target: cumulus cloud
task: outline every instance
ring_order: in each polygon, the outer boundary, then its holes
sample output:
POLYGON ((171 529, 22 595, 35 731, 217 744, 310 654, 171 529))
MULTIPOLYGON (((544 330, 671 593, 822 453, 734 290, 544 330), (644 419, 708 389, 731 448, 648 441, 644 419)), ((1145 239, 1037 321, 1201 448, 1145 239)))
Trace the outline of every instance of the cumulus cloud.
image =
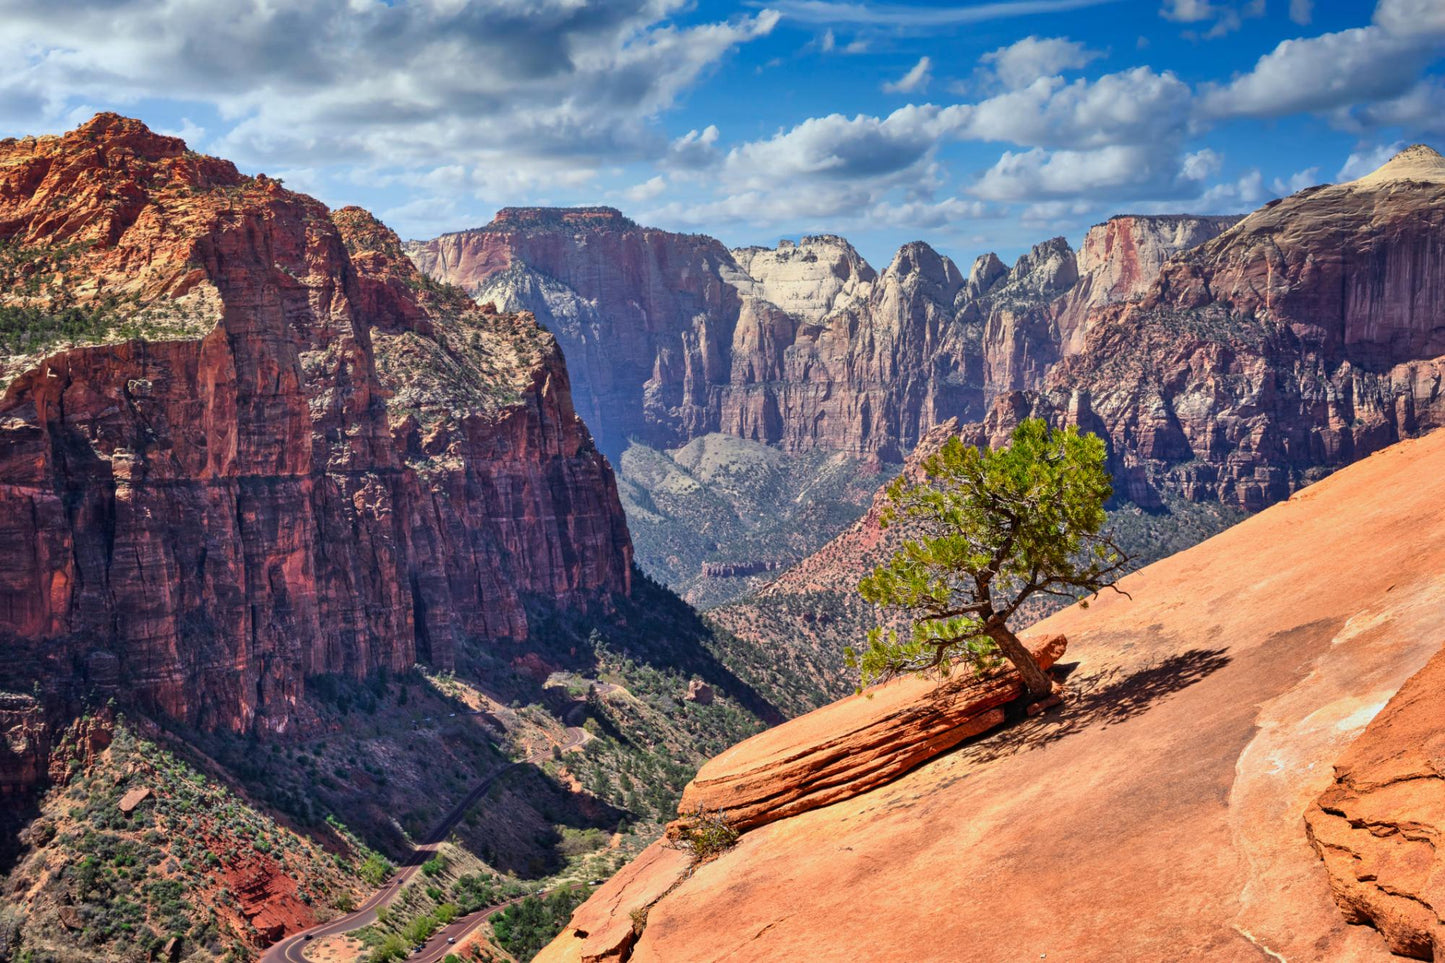
POLYGON ((922 29, 975 23, 1031 15, 1071 11, 1117 2, 1119 0, 1007 0, 963 6, 931 6, 853 2, 849 0, 777 0, 769 4, 790 19, 812 24, 846 24, 907 29, 922 29))
POLYGON ((1319 183, 1318 174, 1319 166, 1312 166, 1303 170, 1293 173, 1288 179, 1276 178, 1272 182, 1271 187, 1275 194, 1282 196, 1289 195, 1319 183))
POLYGON ((1380 0, 1371 25, 1282 42, 1258 60, 1253 69, 1227 84, 1205 86, 1201 103, 1205 114, 1215 117, 1277 117, 1296 112, 1342 110, 1402 96, 1418 83, 1422 69, 1438 56, 1445 37, 1445 5, 1433 0, 1380 0))
POLYGON ((1005 151, 996 163, 972 186, 973 193, 987 200, 1016 201, 1077 198, 1084 194, 1096 201, 1115 199, 1188 197, 1200 194, 1203 169, 1167 151, 1161 151, 1146 145, 1113 145, 1090 150, 1045 150, 1040 148, 1019 152, 1005 151))
POLYGON ((909 93, 925 90, 931 79, 932 62, 930 57, 923 55, 909 71, 896 81, 886 82, 882 85, 882 90, 887 93, 909 93))
POLYGON ((980 59, 982 63, 991 65, 993 72, 1006 88, 1013 89, 1025 87, 1042 77, 1057 75, 1065 70, 1081 68, 1104 54, 1087 48, 1084 44, 1061 37, 1042 38, 1031 35, 1013 44, 984 54, 980 59))
POLYGON ((716 125, 710 125, 701 130, 694 129, 673 141, 669 146, 663 160, 663 166, 677 170, 700 170, 714 165, 722 156, 717 146, 720 132, 716 125))
POLYGON ((1263 183, 1263 174, 1257 169, 1251 169, 1237 179, 1212 185, 1204 191, 1192 206, 1201 212, 1216 213, 1238 213, 1248 211, 1258 206, 1267 196, 1263 183))
POLYGON ((639 156, 651 150, 658 137, 650 121, 731 50, 773 30, 780 14, 768 9, 728 21, 677 27, 668 18, 686 7, 685 0, 607 0, 585 5, 566 0, 500 0, 482 5, 423 0, 304 0, 281 4, 260 0, 8 0, 0 57, 0 102, 53 117, 75 102, 97 97, 113 103, 176 95, 211 104, 233 126, 211 145, 240 159, 263 158, 269 163, 382 161, 401 164, 473 158, 502 143, 512 156, 639 156))
MULTIPOLYGON (((1202 36, 1206 39, 1219 38, 1240 29, 1244 18, 1257 18, 1265 13, 1265 0, 1249 0, 1241 5, 1231 2, 1213 2, 1209 0, 1164 0, 1159 14, 1166 19, 1190 25, 1212 21, 1212 25, 1202 36)), ((1192 30, 1186 35, 1194 35, 1192 30)))
POLYGON ((1378 145, 1350 153, 1335 177, 1338 182, 1350 181, 1371 173, 1388 161, 1405 146, 1402 142, 1397 141, 1389 144, 1378 145))
POLYGON ((663 176, 659 175, 624 190, 621 194, 629 201, 633 203, 643 203, 653 200, 665 192, 667 185, 666 180, 663 176))
POLYGON ((787 131, 781 131, 768 139, 744 143, 730 150, 723 165, 723 176, 728 182, 750 188, 807 179, 817 181, 860 181, 907 172, 928 160, 939 142, 959 129, 968 112, 964 105, 944 108, 929 104, 906 106, 883 118, 867 115, 848 117, 838 114, 809 119, 787 131))
POLYGON ((1400 96, 1370 104, 1359 105, 1343 108, 1332 115, 1337 127, 1363 134, 1371 129, 1390 126, 1403 127, 1419 133, 1437 134, 1445 133, 1445 86, 1439 79, 1429 79, 1417 83, 1400 96))
POLYGON ((1041 78, 1025 87, 1006 92, 965 108, 967 121, 959 132, 970 139, 1008 142, 1028 146, 1087 147, 1168 140, 1181 132, 1188 118, 1192 97, 1189 87, 1171 72, 1157 73, 1148 67, 1140 67, 1087 80, 1082 78, 1069 83, 1058 77, 1041 78))

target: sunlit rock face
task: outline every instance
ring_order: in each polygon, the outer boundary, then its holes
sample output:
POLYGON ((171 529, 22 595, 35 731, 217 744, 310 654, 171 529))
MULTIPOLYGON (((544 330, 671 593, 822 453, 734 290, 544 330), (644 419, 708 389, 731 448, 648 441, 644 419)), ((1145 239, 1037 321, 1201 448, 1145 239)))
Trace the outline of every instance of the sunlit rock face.
POLYGON ((390 231, 356 208, 333 212, 263 176, 252 178, 125 118, 104 114, 68 135, 0 142, 0 235, 14 253, 0 301, 12 308, 35 294, 28 270, 81 305, 110 304, 86 333, 2 362, 6 388, 0 407, 0 627, 6 654, 6 689, 46 688, 48 702, 102 686, 200 728, 277 732, 305 723, 304 678, 319 673, 363 674, 427 661, 447 666, 459 637, 526 639, 525 595, 577 606, 598 605, 629 588, 630 545, 610 469, 572 409, 565 366, 554 342, 530 317, 482 312, 464 296, 424 282, 390 231))

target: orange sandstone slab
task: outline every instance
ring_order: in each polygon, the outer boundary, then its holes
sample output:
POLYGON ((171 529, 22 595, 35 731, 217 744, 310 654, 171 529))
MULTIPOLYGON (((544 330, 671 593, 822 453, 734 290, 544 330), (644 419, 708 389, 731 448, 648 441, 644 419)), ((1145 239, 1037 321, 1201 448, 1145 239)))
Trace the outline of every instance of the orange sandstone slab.
POLYGON ((1445 595, 1445 431, 1368 457, 1201 545, 1124 579, 1132 598, 1103 596, 1087 610, 1065 609, 1035 628, 1071 638, 1070 702, 1060 711, 990 734, 864 794, 758 827, 655 903, 629 959, 635 963, 810 961, 1068 961, 1074 963, 1125 961, 1386 961, 1394 958, 1375 929, 1349 925, 1332 898, 1329 875, 1306 834, 1304 814, 1334 781, 1332 765, 1403 684, 1440 650, 1445 595))
POLYGON ((1418 959, 1445 959, 1445 857, 1440 848, 1445 839, 1445 654, 1444 650, 1407 682, 1335 766, 1336 779, 1307 814, 1310 833, 1326 865, 1335 897, 1348 918, 1376 926, 1394 952, 1418 959))
MULTIPOLYGON (((890 781, 924 761, 1004 722, 1003 706, 1023 693, 1021 681, 1013 667, 1001 667, 981 677, 964 671, 941 683, 931 678, 903 677, 815 710, 745 740, 706 763, 683 793, 679 811, 685 815, 701 809, 723 811, 731 824, 743 830, 853 797, 890 781)), ((1029 645, 1045 670, 1054 664, 1068 644, 1064 636, 1055 635, 1029 645)))
POLYGON ((690 856, 659 841, 648 847, 631 863, 594 892, 587 902, 575 912, 567 927, 536 959, 556 963, 602 963, 625 960, 642 926, 642 914, 683 878, 690 865, 690 856))

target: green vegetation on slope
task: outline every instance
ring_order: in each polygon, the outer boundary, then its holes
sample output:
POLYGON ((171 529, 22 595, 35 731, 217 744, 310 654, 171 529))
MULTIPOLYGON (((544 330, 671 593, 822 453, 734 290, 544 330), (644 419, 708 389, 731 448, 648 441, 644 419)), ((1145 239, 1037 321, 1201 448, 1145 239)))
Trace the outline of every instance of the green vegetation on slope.
POLYGON ((876 466, 846 455, 817 452, 795 454, 725 434, 710 434, 671 451, 659 451, 634 442, 623 454, 618 467, 620 492, 640 567, 702 609, 734 600, 816 550, 863 514, 876 488, 898 470, 896 465, 876 466))
POLYGON ((154 959, 161 947, 176 937, 183 960, 246 959, 259 936, 252 922, 257 909, 246 887, 263 878, 274 891, 293 890, 296 904, 322 918, 351 903, 363 888, 359 866, 374 855, 337 825, 306 835, 264 813, 181 746, 139 737, 131 723, 115 722, 111 747, 87 767, 75 759, 72 782, 50 794, 24 835, 29 850, 11 874, 9 892, 26 896, 31 907, 19 928, 20 959, 34 961, 138 961, 154 959), (122 800, 145 791, 143 798, 127 813, 122 800))

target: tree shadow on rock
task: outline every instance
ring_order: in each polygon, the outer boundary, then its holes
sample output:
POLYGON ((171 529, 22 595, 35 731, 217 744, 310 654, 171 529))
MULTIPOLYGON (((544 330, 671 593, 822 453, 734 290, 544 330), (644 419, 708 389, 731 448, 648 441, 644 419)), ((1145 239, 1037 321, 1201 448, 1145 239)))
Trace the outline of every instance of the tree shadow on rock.
MULTIPOLYGON (((1116 667, 1069 682, 1065 703, 1060 708, 1035 718, 1026 718, 1001 731, 994 731, 964 745, 959 751, 968 760, 985 763, 1048 745, 1087 729, 1112 727, 1141 715, 1157 702, 1197 683, 1230 664, 1232 658, 1224 648, 1210 649, 1197 648, 1167 657, 1153 664, 1131 671, 1116 667)), ((1056 667, 1055 675, 1066 675, 1065 667, 1056 667)))

